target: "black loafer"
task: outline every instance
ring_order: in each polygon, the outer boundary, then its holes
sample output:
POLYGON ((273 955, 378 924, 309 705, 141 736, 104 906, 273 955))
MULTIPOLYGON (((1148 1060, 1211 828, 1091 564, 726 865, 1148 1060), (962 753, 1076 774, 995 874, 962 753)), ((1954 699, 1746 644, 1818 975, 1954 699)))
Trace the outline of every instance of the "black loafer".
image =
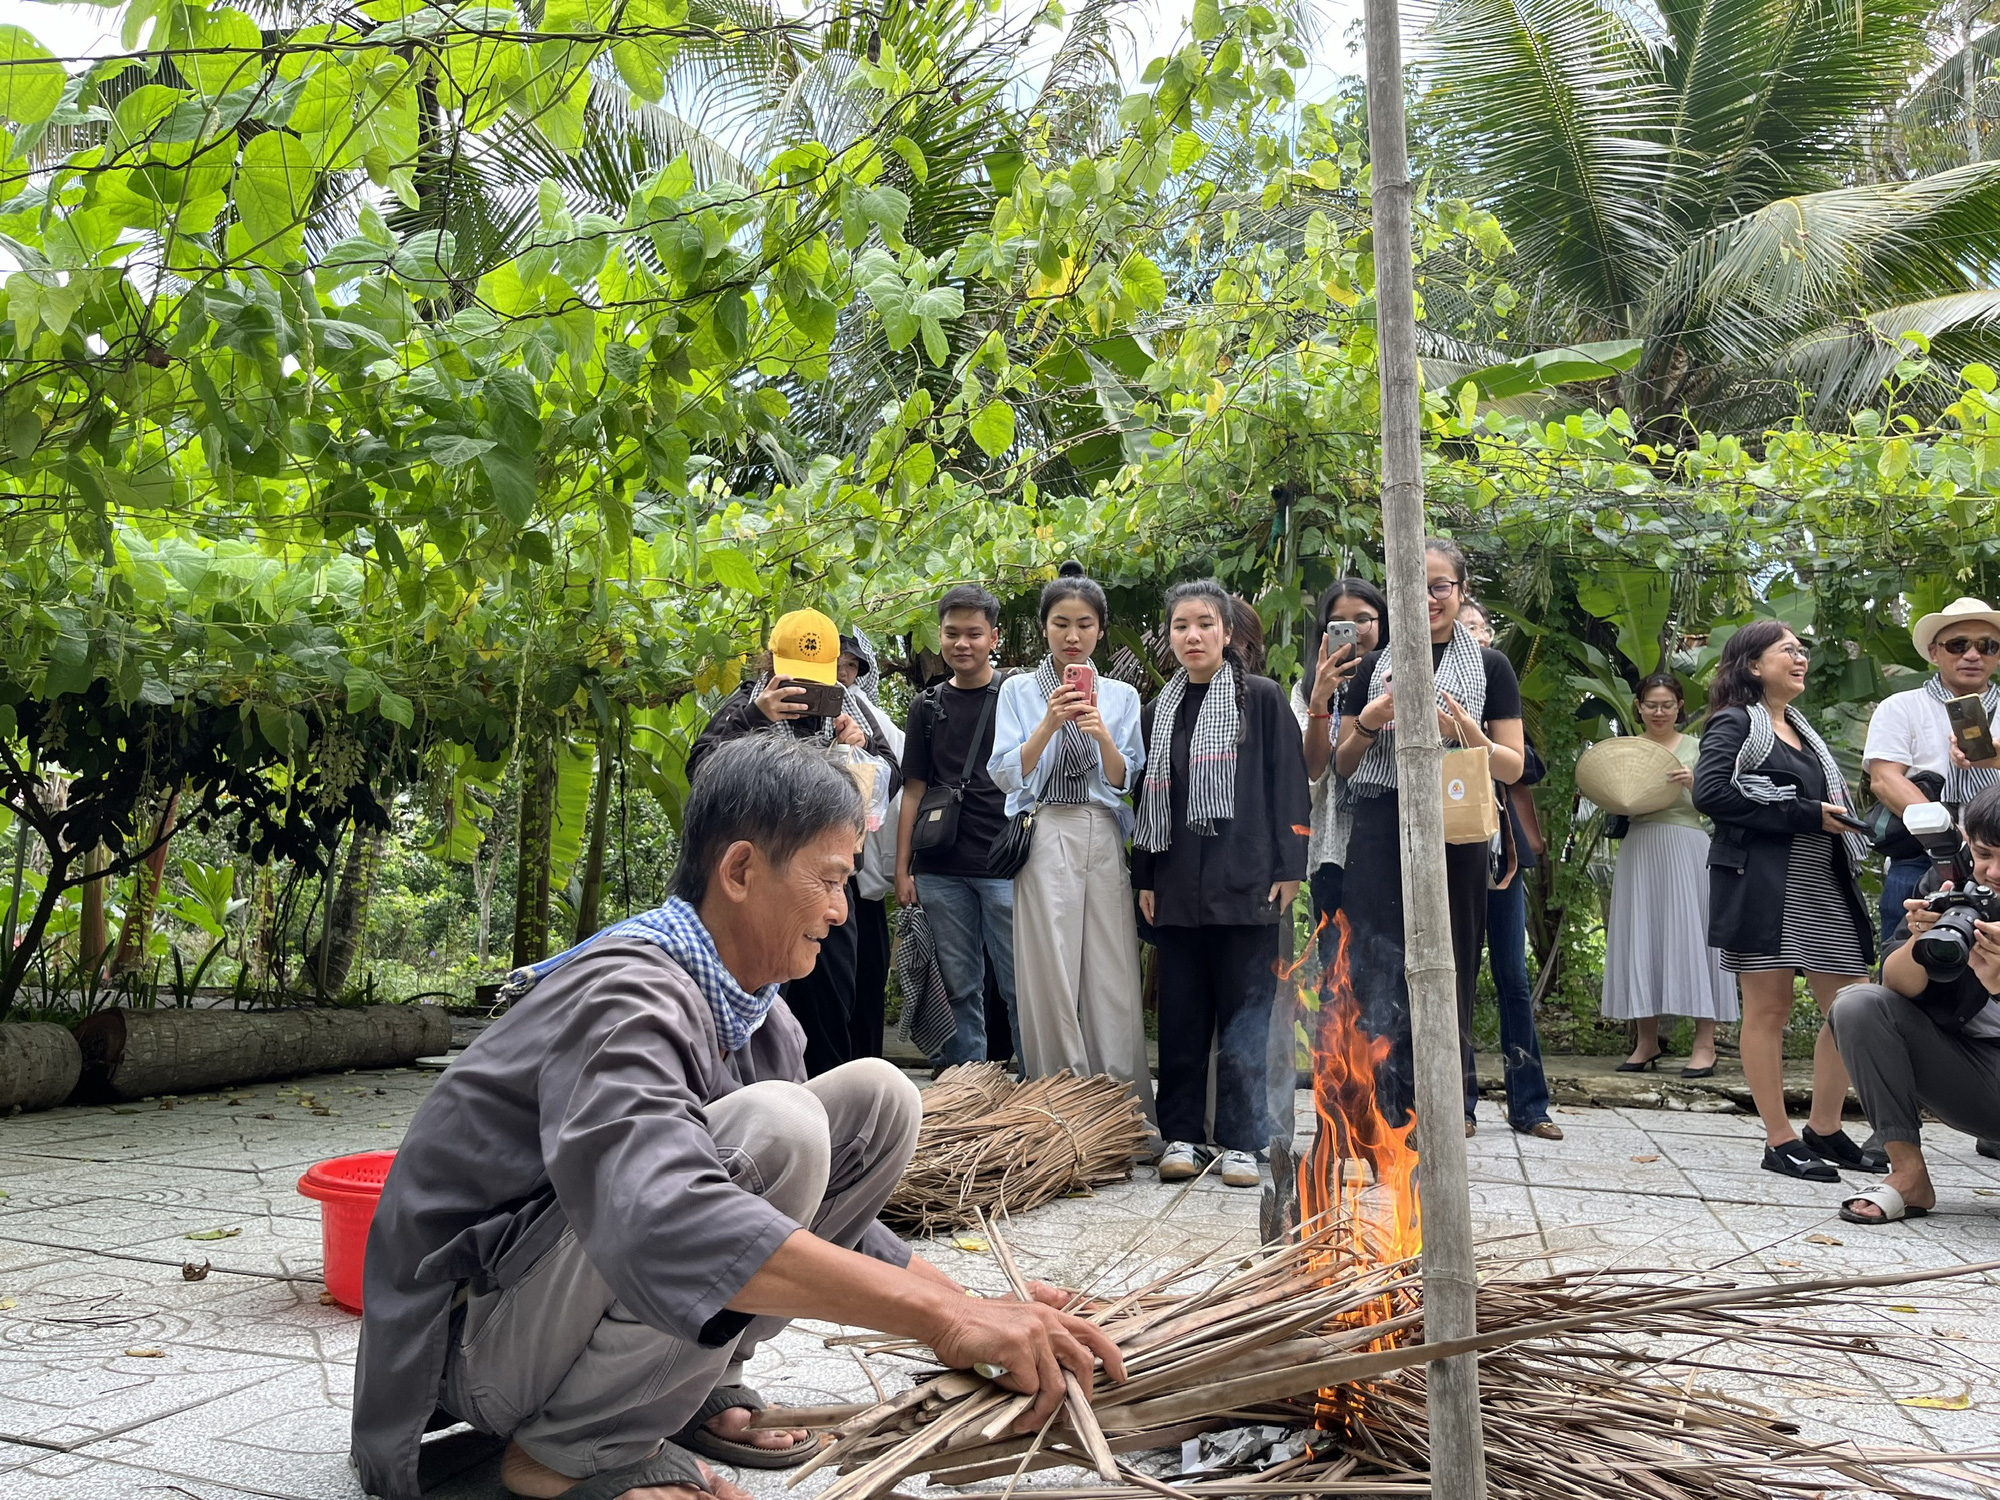
POLYGON ((1879 1150, 1866 1150, 1857 1144, 1841 1129, 1823 1136, 1808 1126, 1801 1132, 1804 1145, 1815 1156, 1838 1167, 1861 1172, 1884 1173, 1889 1169, 1886 1153, 1879 1150))
POLYGON ((1825 1183, 1838 1183, 1840 1179, 1834 1168, 1811 1151, 1801 1140, 1794 1139, 1777 1146, 1766 1146, 1761 1163, 1764 1170, 1806 1181, 1825 1183))
POLYGON ((1978 1155, 1991 1159, 2000 1159, 2000 1142, 1982 1139, 1976 1142, 1976 1150, 1978 1155))

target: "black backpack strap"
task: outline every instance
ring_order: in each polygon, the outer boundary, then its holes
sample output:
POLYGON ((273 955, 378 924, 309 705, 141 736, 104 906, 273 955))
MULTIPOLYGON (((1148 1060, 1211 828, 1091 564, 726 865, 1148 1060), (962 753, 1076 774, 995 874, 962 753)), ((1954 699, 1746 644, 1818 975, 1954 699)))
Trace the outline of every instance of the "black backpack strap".
POLYGON ((961 791, 967 786, 975 773, 979 746, 993 717, 1002 679, 1001 675, 996 673, 995 679, 985 697, 980 716, 975 725, 957 786, 961 791))

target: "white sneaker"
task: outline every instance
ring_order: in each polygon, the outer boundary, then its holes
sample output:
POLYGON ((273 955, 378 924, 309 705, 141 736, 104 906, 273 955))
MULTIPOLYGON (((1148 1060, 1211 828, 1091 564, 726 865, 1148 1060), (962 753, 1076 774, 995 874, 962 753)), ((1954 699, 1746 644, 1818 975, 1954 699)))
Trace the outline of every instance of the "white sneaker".
POLYGON ((1183 1181, 1197 1176, 1202 1168, 1197 1146, 1186 1142, 1170 1142, 1158 1164, 1159 1179, 1164 1182, 1183 1181))
POLYGON ((1260 1185, 1259 1165, 1252 1153, 1238 1150, 1225 1150, 1220 1155, 1220 1175, 1224 1184, 1235 1187, 1254 1187, 1260 1185))

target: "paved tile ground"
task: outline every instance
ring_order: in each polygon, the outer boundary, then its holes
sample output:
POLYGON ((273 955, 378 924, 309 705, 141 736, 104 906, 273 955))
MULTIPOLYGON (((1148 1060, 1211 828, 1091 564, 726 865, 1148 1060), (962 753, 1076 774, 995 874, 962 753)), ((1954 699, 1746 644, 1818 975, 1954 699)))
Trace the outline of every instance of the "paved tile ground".
MULTIPOLYGON (((402 1070, 322 1077, 159 1105, 62 1110, 0 1121, 0 1494, 11 1500, 269 1496, 292 1500, 353 1500, 360 1494, 344 1457, 358 1319, 321 1301, 318 1206, 295 1194, 296 1177, 315 1159, 394 1145, 434 1075, 402 1070), (184 1263, 212 1264, 201 1281, 183 1279, 184 1263)), ((1969 1140, 1936 1130, 1929 1144, 1944 1199, 1924 1222, 1866 1231, 1835 1219, 1832 1192, 1758 1171, 1755 1124, 1738 1116, 1653 1110, 1559 1109, 1563 1143, 1513 1136, 1488 1104, 1470 1151, 1477 1226, 1555 1264, 1705 1267, 1731 1262, 1805 1276, 2000 1261, 2000 1164, 1977 1157, 1969 1140)), ((1980 1280, 1873 1299, 1847 1316, 1874 1335, 1900 1328, 1936 1341, 1912 1361, 1715 1377, 1718 1385, 1795 1415, 1810 1428, 1953 1452, 2000 1443, 2000 1277, 1980 1280), (1920 1396, 1971 1397, 1967 1411, 1916 1409, 1897 1402, 1920 1396)), ((1011 1236, 1035 1275, 1088 1285, 1129 1252, 1166 1260, 1256 1238, 1257 1194, 1205 1182, 1185 1193, 1142 1179, 1022 1217, 1011 1236)), ((822 1347, 823 1329, 798 1327, 762 1350, 752 1374, 773 1397, 808 1404, 857 1399, 868 1387, 852 1356, 822 1347)), ((999 1286, 992 1257, 945 1246, 927 1251, 968 1284, 999 1286)), ((490 1462, 441 1483, 440 1500, 497 1495, 490 1462)), ((745 1476, 760 1497, 782 1493, 772 1476, 745 1476)))

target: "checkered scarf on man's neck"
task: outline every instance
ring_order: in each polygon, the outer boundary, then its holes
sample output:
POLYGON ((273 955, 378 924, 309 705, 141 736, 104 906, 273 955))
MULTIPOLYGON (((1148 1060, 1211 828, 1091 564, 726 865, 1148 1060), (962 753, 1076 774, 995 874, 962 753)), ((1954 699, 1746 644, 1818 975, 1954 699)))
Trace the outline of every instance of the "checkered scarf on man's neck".
MULTIPOLYGON (((1960 807, 1988 788, 2000 783, 2000 769, 1987 766, 1960 767, 1948 761, 1944 774, 1944 785, 1941 795, 1942 802, 1960 807)), ((1980 696, 1989 724, 2000 723, 2000 688, 1990 683, 1980 696)), ((1924 691, 1939 702, 1947 703, 1957 696, 1943 684, 1941 675, 1934 675, 1924 683, 1924 691)))
POLYGON ((735 1052, 747 1043, 762 1024, 780 995, 776 983, 754 992, 746 991, 724 966, 712 938, 691 904, 676 896, 661 907, 626 918, 574 946, 536 964, 511 971, 501 991, 501 999, 512 1002, 597 942, 621 938, 644 940, 662 949, 690 975, 710 1009, 723 1053, 735 1052))
MULTIPOLYGON (((1101 755, 1087 734, 1072 721, 1064 721, 1049 750, 1054 757, 1053 774, 1040 800, 1045 803, 1081 804, 1089 800, 1089 782, 1093 773, 1101 764, 1101 755)), ((1062 685, 1062 679, 1051 652, 1036 669, 1035 680, 1044 702, 1062 685)))
MULTIPOLYGON (((1189 831, 1204 838, 1216 835, 1218 823, 1232 819, 1241 718, 1236 701, 1236 669, 1226 661, 1209 683, 1190 738, 1185 816, 1189 831)), ((1175 722, 1189 683, 1186 669, 1181 667, 1167 683, 1156 701, 1135 839, 1139 846, 1157 854, 1169 847, 1174 832, 1171 805, 1171 748, 1175 722)))

